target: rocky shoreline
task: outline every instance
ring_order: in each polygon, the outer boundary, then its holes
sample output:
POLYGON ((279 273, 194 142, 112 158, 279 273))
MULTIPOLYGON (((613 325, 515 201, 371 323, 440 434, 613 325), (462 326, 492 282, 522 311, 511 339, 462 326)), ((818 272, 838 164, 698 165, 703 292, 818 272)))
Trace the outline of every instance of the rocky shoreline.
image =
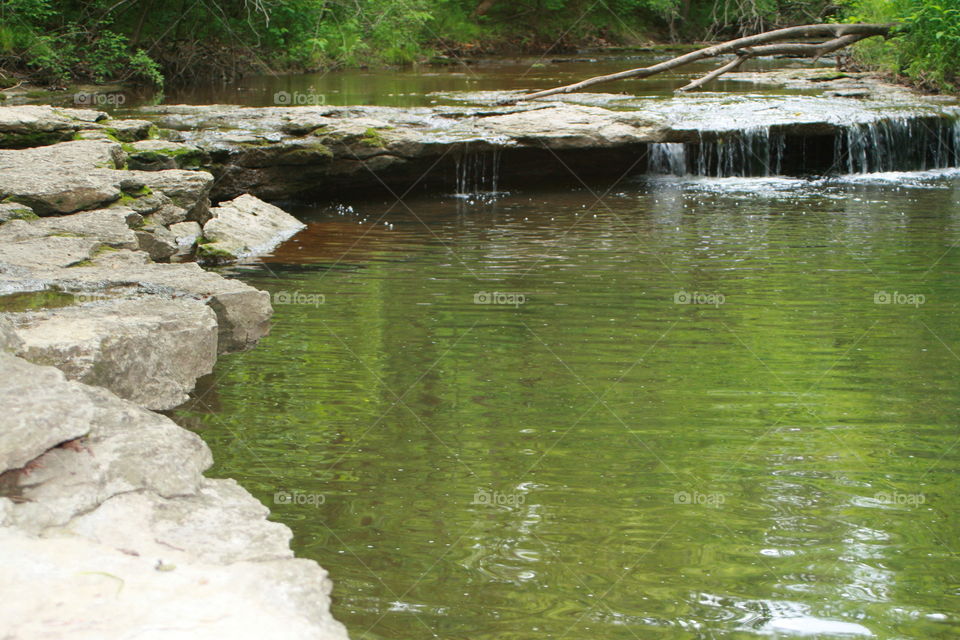
POLYGON ((157 637, 261 638, 282 629, 284 638, 346 639, 346 630, 330 614, 331 581, 317 563, 292 557, 289 528, 267 520, 269 511, 234 481, 204 478, 213 458, 201 439, 160 413, 181 405, 220 355, 252 348, 268 331, 272 310, 268 294, 200 267, 265 254, 304 225, 267 201, 327 199, 345 191, 448 186, 459 180, 469 154, 495 153, 513 179, 619 173, 646 157, 652 144, 721 142, 733 132, 758 130, 798 139, 833 138, 851 126, 868 126, 888 118, 955 118, 954 107, 898 89, 847 78, 793 78, 834 93, 817 96, 711 96, 666 100, 602 94, 571 95, 559 101, 498 107, 505 94, 464 95, 475 106, 426 108, 169 106, 142 109, 138 119, 113 119, 98 111, 37 106, 0 107, 0 399, 0 581, 18 595, 0 604, 6 638, 157 637))
POLYGON ((316 562, 292 557, 289 528, 266 519, 270 511, 234 481, 205 478, 213 456, 204 441, 158 412, 183 404, 198 378, 211 372, 218 355, 248 349, 267 333, 272 310, 268 294, 201 268, 194 260, 225 261, 266 251, 304 226, 278 208, 246 195, 211 208, 209 195, 215 179, 184 154, 175 162, 147 163, 157 129, 147 121, 111 121, 102 113, 41 107, 0 108, 0 138, 8 148, 0 153, 0 311, 0 478, 0 581, 13 596, 0 603, 5 638, 173 637, 196 638, 263 638, 281 631, 284 638, 325 639, 347 638, 346 630, 329 613, 331 581, 316 562))

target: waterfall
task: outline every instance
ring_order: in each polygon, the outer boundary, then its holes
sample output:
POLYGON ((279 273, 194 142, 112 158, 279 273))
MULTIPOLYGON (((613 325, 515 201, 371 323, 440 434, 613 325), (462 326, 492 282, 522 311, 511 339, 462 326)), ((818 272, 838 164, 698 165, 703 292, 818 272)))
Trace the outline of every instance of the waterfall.
POLYGON ((479 194, 496 194, 498 190, 500 163, 500 149, 489 151, 470 151, 468 144, 462 153, 457 156, 455 160, 456 189, 455 194, 459 196, 469 196, 479 194))
POLYGON ((654 174, 682 176, 686 174, 686 149, 683 143, 652 143, 649 149, 648 172, 654 174))
POLYGON ((777 128, 757 127, 726 131, 700 131, 698 141, 685 143, 651 143, 648 148, 648 173, 663 175, 692 175, 716 177, 764 177, 781 175, 786 171, 792 175, 855 174, 898 171, 915 171, 960 167, 960 114, 939 115, 893 116, 866 123, 855 123, 838 127, 836 134, 820 133, 806 136, 801 133, 787 135, 777 128))
POLYGON ((772 133, 769 127, 752 127, 738 131, 724 132, 709 140, 704 140, 702 132, 695 164, 697 175, 720 177, 739 176, 768 176, 780 174, 786 145, 784 135, 772 133))
POLYGON ((895 117, 872 122, 848 125, 842 133, 835 138, 835 167, 849 174, 861 174, 879 172, 938 169, 960 166, 960 119, 950 119, 938 117, 895 117))
POLYGON ((654 143, 649 146, 648 173, 684 176, 688 172, 695 175, 720 177, 735 176, 766 176, 777 175, 781 172, 786 145, 785 137, 771 132, 768 127, 755 127, 742 130, 711 134, 708 139, 701 131, 699 142, 694 144, 676 143, 654 143))

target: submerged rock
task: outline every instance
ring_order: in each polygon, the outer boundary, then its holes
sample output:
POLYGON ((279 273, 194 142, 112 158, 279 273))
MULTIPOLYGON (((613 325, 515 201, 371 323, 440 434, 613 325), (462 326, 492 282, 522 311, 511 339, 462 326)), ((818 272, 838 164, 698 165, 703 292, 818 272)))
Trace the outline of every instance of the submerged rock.
POLYGON ((249 195, 244 195, 211 209, 211 218, 203 227, 204 242, 199 246, 199 257, 215 262, 225 262, 268 253, 282 242, 307 226, 281 209, 249 195))

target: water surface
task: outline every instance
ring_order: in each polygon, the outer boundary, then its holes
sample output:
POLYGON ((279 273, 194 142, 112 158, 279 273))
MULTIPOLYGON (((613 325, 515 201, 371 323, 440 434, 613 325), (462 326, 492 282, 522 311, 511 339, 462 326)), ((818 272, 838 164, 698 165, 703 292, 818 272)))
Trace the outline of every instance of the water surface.
POLYGON ((329 569, 335 584, 334 612, 355 638, 554 639, 821 637, 954 638, 960 635, 958 356, 960 279, 960 180, 948 173, 862 176, 850 181, 642 178, 597 191, 525 192, 469 199, 448 197, 297 211, 311 226, 263 263, 236 270, 238 277, 273 294, 276 310, 271 335, 252 351, 222 358, 200 397, 177 417, 199 431, 215 452, 215 475, 235 477, 295 531, 294 550, 329 569))

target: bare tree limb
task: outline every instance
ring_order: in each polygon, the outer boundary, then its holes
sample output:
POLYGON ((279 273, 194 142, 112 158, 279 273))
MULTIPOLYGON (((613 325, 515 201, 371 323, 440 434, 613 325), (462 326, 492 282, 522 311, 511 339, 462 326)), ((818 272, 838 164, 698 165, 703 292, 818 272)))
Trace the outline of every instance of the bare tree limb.
POLYGON ((821 43, 794 43, 767 45, 749 48, 752 57, 779 55, 787 55, 809 57, 816 60, 823 56, 853 44, 870 36, 862 34, 855 34, 842 36, 838 38, 821 43))
POLYGON ((816 60, 827 54, 853 44, 870 36, 862 34, 846 35, 823 43, 809 44, 799 43, 766 45, 744 49, 737 52, 738 58, 677 90, 679 92, 686 92, 700 88, 718 77, 737 68, 752 57, 776 55, 789 55, 810 57, 816 60))
MULTIPOLYGON (((821 51, 826 44, 837 45, 845 36, 858 36, 857 40, 875 36, 889 37, 894 24, 861 24, 816 24, 785 28, 736 39, 688 53, 684 55, 650 66, 592 78, 573 84, 527 94, 507 101, 511 103, 578 91, 598 84, 630 78, 644 78, 708 58, 731 53, 736 53, 752 47, 754 51, 761 51, 757 55, 770 55, 762 45, 783 40, 811 38, 833 37, 835 39, 819 45, 792 45, 807 48, 802 51, 814 50, 821 51)), ((856 39, 836 47, 842 48, 856 39)))
POLYGON ((742 53, 732 61, 718 68, 704 76, 691 82, 676 91, 682 92, 691 91, 699 88, 712 81, 721 75, 728 72, 732 71, 740 66, 753 56, 746 53, 742 53))

